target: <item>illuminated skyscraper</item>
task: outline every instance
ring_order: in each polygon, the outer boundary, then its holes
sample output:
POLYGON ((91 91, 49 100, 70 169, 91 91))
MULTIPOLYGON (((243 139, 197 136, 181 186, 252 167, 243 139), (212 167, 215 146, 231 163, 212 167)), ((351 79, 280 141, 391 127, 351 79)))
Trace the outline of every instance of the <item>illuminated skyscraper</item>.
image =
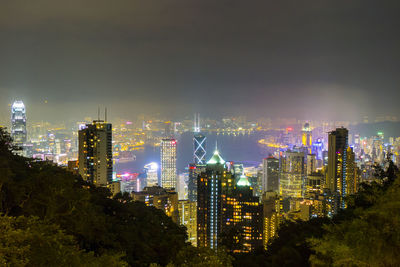
POLYGON ((355 194, 357 192, 359 184, 359 177, 358 168, 355 161, 355 153, 354 153, 352 148, 349 146, 347 150, 347 172, 346 176, 347 182, 346 180, 347 187, 346 194, 349 195, 355 194))
POLYGON ((201 164, 196 164, 192 163, 190 164, 189 165, 189 172, 188 191, 188 200, 196 202, 197 200, 197 181, 198 175, 199 175, 203 172, 205 172, 206 166, 205 164, 199 165, 201 164))
POLYGON ((312 154, 315 154, 317 160, 323 160, 323 144, 322 139, 318 138, 314 143, 313 141, 312 148, 312 154))
POLYGON ((290 197, 295 198, 299 198, 303 197, 305 188, 306 177, 305 166, 305 161, 304 152, 299 152, 287 151, 283 153, 281 158, 280 179, 280 192, 281 196, 285 198, 290 197))
POLYGON ((242 174, 239 179, 233 191, 226 195, 223 199, 222 205, 223 207, 222 212, 224 213, 223 218, 223 224, 222 231, 226 233, 233 229, 237 229, 239 230, 233 237, 232 243, 236 240, 242 240, 240 246, 234 248, 232 252, 237 253, 246 253, 262 247, 262 234, 263 230, 262 223, 263 219, 262 218, 263 208, 258 197, 253 196, 253 190, 251 187, 247 177, 242 174))
POLYGON ((198 133, 194 135, 194 163, 197 164, 205 164, 206 150, 206 137, 203 135, 199 133, 198 133))
POLYGON ((197 164, 205 164, 206 148, 206 137, 200 133, 201 131, 200 119, 200 115, 199 114, 195 114, 194 125, 194 163, 197 164))
POLYGON ((197 181, 197 245, 201 247, 208 247, 215 250, 217 249, 223 225, 223 219, 222 206, 223 196, 226 196, 227 187, 233 184, 234 186, 234 180, 230 172, 227 171, 225 162, 219 154, 218 150, 215 151, 212 157, 207 163, 205 171, 198 176, 197 181))
POLYGON ((262 182, 263 188, 263 193, 269 191, 273 191, 277 193, 279 193, 279 159, 275 158, 271 156, 272 157, 264 158, 263 161, 263 178, 262 182))
POLYGON ((11 109, 11 136, 13 139, 14 144, 18 146, 22 146, 27 140, 26 119, 26 112, 24 104, 22 101, 15 101, 12 106, 11 109))
POLYGON ((188 200, 179 200, 179 207, 180 224, 185 226, 187 230, 188 237, 188 241, 194 246, 197 246, 197 209, 196 202, 195 202, 188 200))
POLYGON ((316 170, 317 164, 316 159, 316 155, 314 154, 308 154, 307 157, 307 175, 309 175, 315 172, 316 170))
POLYGON ((176 165, 177 151, 177 143, 176 139, 170 138, 165 138, 167 139, 162 139, 161 144, 161 187, 168 189, 177 188, 177 169, 176 165))
POLYGON ((147 180, 147 187, 155 186, 158 185, 158 164, 154 162, 147 164, 143 167, 146 171, 147 177, 146 182, 147 180))
POLYGON ((332 194, 338 194, 338 201, 339 206, 335 206, 337 207, 345 208, 344 197, 346 196, 347 188, 347 160, 348 138, 348 130, 345 128, 337 128, 336 130, 329 133, 328 146, 328 173, 327 177, 326 186, 332 194))
POLYGON ((112 125, 101 120, 97 120, 90 124, 88 124, 79 131, 79 174, 86 180, 98 186, 105 186, 112 182, 112 173, 113 169, 112 154, 112 125))
POLYGON ((262 199, 263 209, 263 243, 265 250, 268 244, 272 238, 274 238, 277 232, 279 226, 280 220, 280 200, 279 195, 275 192, 265 192, 262 199))
POLYGON ((189 164, 189 171, 188 192, 188 196, 189 200, 193 201, 197 201, 197 177, 201 172, 205 170, 206 144, 206 137, 200 133, 201 129, 200 122, 200 118, 199 114, 195 114, 193 132, 194 130, 194 139, 193 137, 194 144, 193 163, 189 164))
POLYGON ((307 147, 311 148, 312 142, 312 131, 311 131, 309 123, 305 123, 303 128, 302 131, 302 143, 304 147, 307 147))

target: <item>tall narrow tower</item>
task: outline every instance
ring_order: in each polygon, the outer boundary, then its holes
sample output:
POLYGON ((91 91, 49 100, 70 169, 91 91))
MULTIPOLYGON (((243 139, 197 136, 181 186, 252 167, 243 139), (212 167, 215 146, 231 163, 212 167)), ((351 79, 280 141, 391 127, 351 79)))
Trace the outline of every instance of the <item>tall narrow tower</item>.
POLYGON ((226 170, 225 162, 219 154, 218 150, 215 151, 212 157, 207 163, 205 171, 200 174, 197 178, 197 221, 198 225, 197 240, 197 245, 200 247, 208 247, 217 251, 218 244, 223 224, 222 201, 222 197, 224 194, 223 189, 224 191, 223 185, 229 178, 231 182, 233 181, 231 173, 226 170))
POLYGON ((197 112, 197 114, 195 114, 194 127, 194 163, 197 164, 205 164, 206 150, 206 137, 200 133, 201 129, 200 122, 200 116, 197 112))
POLYGON ((177 188, 177 168, 176 164, 177 152, 177 144, 176 139, 170 138, 164 138, 161 142, 161 187, 168 189, 177 188))
POLYGON ((201 133, 200 116, 197 112, 194 118, 194 126, 193 130, 194 134, 193 143, 193 163, 189 163, 189 173, 188 190, 188 194, 189 200, 193 201, 197 201, 197 176, 205 170, 206 144, 206 137, 201 133))
POLYGON ((14 144, 18 146, 22 146, 27 140, 26 119, 26 112, 24 103, 21 101, 16 101, 12 104, 11 111, 11 135, 13 139, 14 144))
POLYGON ((311 148, 312 144, 312 132, 309 123, 305 123, 302 129, 302 145, 305 147, 311 148))
POLYGON ((344 197, 346 196, 347 186, 346 180, 347 174, 347 159, 348 137, 348 130, 345 128, 337 128, 336 130, 329 133, 328 144, 328 172, 326 186, 332 193, 337 194, 340 198, 339 203, 338 203, 341 208, 345 208, 344 197))

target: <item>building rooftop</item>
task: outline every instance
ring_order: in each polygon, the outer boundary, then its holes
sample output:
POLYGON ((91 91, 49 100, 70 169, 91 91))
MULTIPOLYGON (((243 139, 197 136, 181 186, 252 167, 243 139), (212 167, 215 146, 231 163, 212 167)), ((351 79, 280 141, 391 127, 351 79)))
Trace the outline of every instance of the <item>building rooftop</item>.
POLYGON ((207 163, 208 164, 225 164, 225 160, 219 155, 219 151, 216 149, 214 152, 213 156, 210 159, 207 163))
POLYGON ((237 186, 250 186, 250 184, 247 177, 243 174, 240 177, 240 178, 237 183, 237 186))

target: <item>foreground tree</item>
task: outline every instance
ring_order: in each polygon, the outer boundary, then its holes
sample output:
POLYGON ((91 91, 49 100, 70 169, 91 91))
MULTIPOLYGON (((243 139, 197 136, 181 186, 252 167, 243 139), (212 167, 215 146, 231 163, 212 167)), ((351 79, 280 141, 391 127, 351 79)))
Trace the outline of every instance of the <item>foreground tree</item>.
POLYGON ((348 216, 343 218, 334 224, 328 224, 324 226, 326 233, 322 238, 314 238, 309 240, 315 252, 310 258, 311 266, 400 266, 400 260, 398 256, 400 249, 400 183, 399 172, 393 162, 389 161, 385 170, 381 169, 378 173, 378 181, 371 184, 364 184, 361 189, 356 195, 349 198, 349 207, 346 212, 348 216))
POLYGON ((151 207, 147 207, 142 203, 134 203, 126 196, 122 199, 112 199, 108 189, 96 187, 83 181, 80 176, 74 175, 59 167, 46 162, 39 162, 12 154, 9 135, 0 128, 0 213, 15 217, 24 216, 28 217, 35 216, 45 223, 58 226, 68 235, 72 236, 78 243, 79 248, 89 252, 93 252, 95 256, 114 254, 118 255, 124 254, 123 260, 134 266, 147 266, 153 262, 165 265, 172 261, 176 255, 185 245, 187 236, 184 228, 177 225, 161 211, 151 207))
POLYGON ((0 265, 5 266, 127 266, 127 263, 121 260, 122 255, 117 254, 113 255, 103 254, 102 256, 96 257, 93 252, 87 252, 80 250, 76 242, 72 236, 66 234, 56 225, 45 223, 37 218, 29 218, 21 216, 17 218, 5 216, 0 216, 0 265))

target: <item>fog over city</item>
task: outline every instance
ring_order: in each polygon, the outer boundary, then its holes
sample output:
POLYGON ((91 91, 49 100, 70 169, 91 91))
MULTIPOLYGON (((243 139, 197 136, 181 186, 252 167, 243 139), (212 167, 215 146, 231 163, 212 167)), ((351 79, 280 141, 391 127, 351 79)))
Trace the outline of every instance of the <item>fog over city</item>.
POLYGON ((381 1, 378 6, 375 1, 261 1, 118 1, 111 3, 103 0, 89 1, 13 1, 1 0, 0 5, 0 101, 1 121, 9 121, 9 104, 20 98, 26 104, 30 119, 54 121, 91 116, 96 118, 98 106, 108 106, 111 117, 131 118, 141 114, 155 114, 159 112, 172 118, 180 118, 198 111, 207 116, 242 115, 257 117, 297 117, 301 119, 360 119, 364 116, 394 116, 400 114, 400 107, 397 103, 400 96, 400 64, 399 1, 381 1))

